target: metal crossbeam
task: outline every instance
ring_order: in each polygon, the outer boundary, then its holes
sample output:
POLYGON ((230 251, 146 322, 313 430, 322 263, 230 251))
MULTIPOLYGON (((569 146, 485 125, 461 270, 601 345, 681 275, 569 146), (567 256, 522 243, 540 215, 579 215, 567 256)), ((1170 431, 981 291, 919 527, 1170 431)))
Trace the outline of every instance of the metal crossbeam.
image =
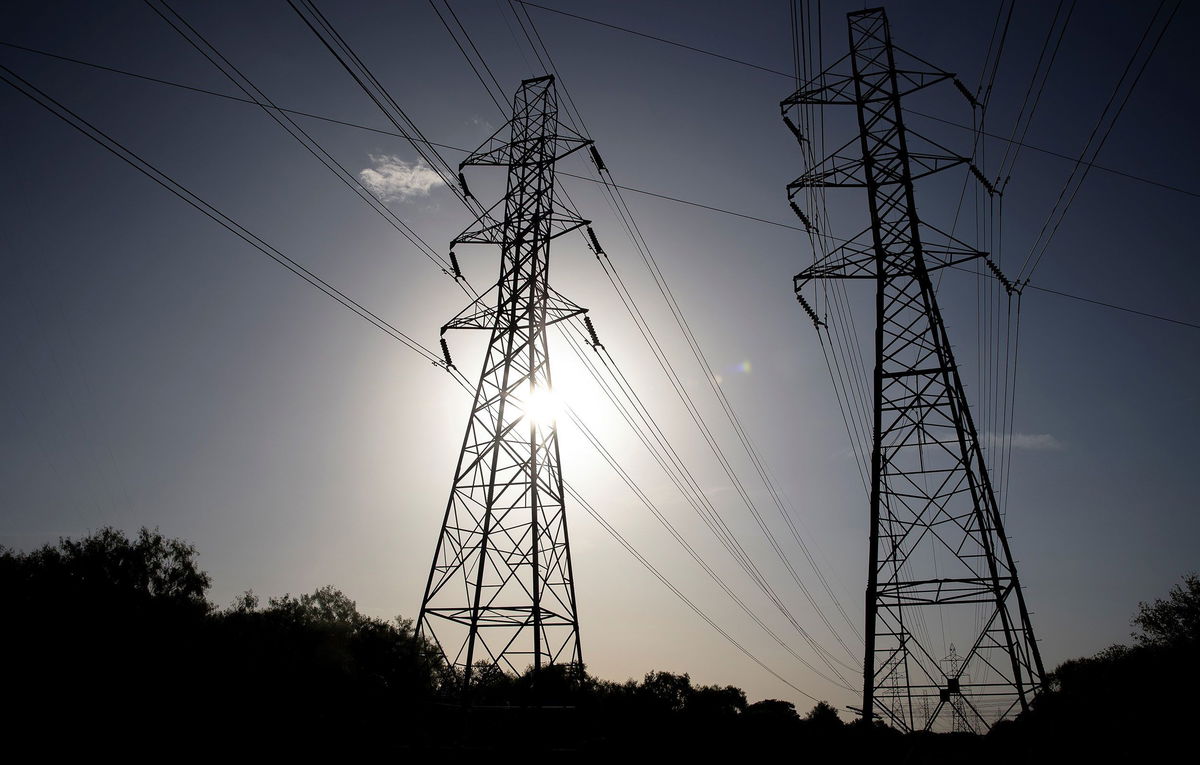
POLYGON ((555 161, 591 143, 560 124, 553 77, 524 80, 513 99, 513 118, 462 164, 508 166, 508 180, 501 221, 491 216, 495 205, 455 240, 454 244, 492 243, 501 245, 500 279, 442 329, 487 329, 490 337, 419 616, 419 634, 434 641, 454 675, 465 702, 469 703, 473 677, 483 663, 514 674, 556 663, 582 667, 574 583, 567 528, 556 421, 533 410, 553 391, 546 326, 584 311, 549 288, 550 240, 589 222, 553 209, 555 161))
POLYGON ((794 278, 796 292, 814 279, 874 279, 876 284, 869 558, 862 714, 905 730, 985 730, 1008 715, 1027 708, 1031 698, 1044 687, 1045 674, 978 437, 930 278, 930 271, 986 255, 942 234, 943 245, 931 248, 924 243, 932 229, 917 218, 914 180, 934 172, 969 163, 964 157, 911 150, 913 134, 905 128, 900 98, 916 89, 954 78, 949 73, 899 65, 883 9, 849 13, 849 74, 823 73, 781 103, 784 112, 806 105, 854 104, 858 119, 857 153, 850 142, 788 186, 789 199, 801 188, 836 186, 866 189, 871 225, 866 232, 825 256, 794 278), (933 624, 941 627, 941 639, 935 642, 933 624), (968 647, 960 656, 953 647, 968 647))

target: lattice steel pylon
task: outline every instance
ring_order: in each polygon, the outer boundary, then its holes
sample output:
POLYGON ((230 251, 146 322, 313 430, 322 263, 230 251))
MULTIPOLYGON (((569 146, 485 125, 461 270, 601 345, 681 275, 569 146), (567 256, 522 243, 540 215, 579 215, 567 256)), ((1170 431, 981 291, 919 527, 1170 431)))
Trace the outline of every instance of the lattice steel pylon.
POLYGON ((420 611, 418 631, 437 645, 448 667, 453 667, 465 697, 480 663, 514 673, 551 664, 583 665, 567 526, 546 327, 585 312, 549 287, 550 241, 589 222, 555 209, 554 168, 556 161, 591 143, 559 123, 554 78, 547 76, 523 81, 513 98, 513 118, 459 165, 507 166, 507 193, 451 244, 500 244, 501 263, 498 281, 441 329, 486 329, 490 337, 420 611), (492 217, 502 202, 503 219, 492 217))
MULTIPOLYGON (((801 293, 806 284, 823 279, 875 280, 873 416, 870 476, 870 530, 862 715, 905 730, 947 730, 956 714, 971 729, 986 730, 997 721, 1027 708, 1032 697, 1044 688, 1045 673, 977 433, 930 278, 931 271, 988 256, 918 219, 913 180, 956 166, 966 166, 992 194, 996 191, 974 164, 905 128, 900 98, 931 85, 951 81, 976 106, 975 98, 956 78, 893 46, 883 8, 848 13, 850 53, 781 102, 783 116, 800 141, 808 140, 788 115, 794 108, 842 104, 856 107, 859 135, 788 185, 789 202, 803 189, 841 187, 866 188, 871 225, 864 232, 820 257, 794 279, 795 294, 820 332, 826 323, 801 293), (969 647, 953 662, 943 662, 946 643, 969 647)), ((816 210, 807 213, 791 204, 811 230, 816 210)))

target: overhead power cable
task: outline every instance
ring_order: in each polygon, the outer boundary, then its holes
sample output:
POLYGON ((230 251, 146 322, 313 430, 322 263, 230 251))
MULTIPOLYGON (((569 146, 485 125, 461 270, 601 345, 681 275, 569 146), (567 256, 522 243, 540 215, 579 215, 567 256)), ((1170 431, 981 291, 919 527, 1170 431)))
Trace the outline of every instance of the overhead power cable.
MULTIPOLYGON (((674 41, 580 15, 522 0, 510 0, 520 4, 644 38, 747 67, 795 80, 794 74, 721 54, 695 46, 674 41)), ((1088 167, 1121 176, 1130 180, 1146 183, 1193 197, 1200 197, 1200 191, 1187 189, 1094 163, 1088 163, 1088 167)), ((1074 161, 1076 157, 1027 143, 1023 139, 1015 142, 1012 137, 979 129, 981 135, 1051 156, 1074 161)), ((976 127, 941 118, 905 107, 905 112, 930 119, 965 130, 976 131, 976 127)))
MULTIPOLYGON (((289 0, 289 4, 306 22, 364 90, 370 90, 369 95, 409 140, 414 140, 409 136, 418 136, 427 147, 428 142, 399 106, 391 97, 349 45, 338 33, 310 0, 301 0, 304 12, 293 2, 289 0), (389 107, 402 117, 398 120, 389 111, 389 107), (402 121, 407 129, 399 127, 402 121)), ((468 209, 482 215, 482 207, 468 194, 460 197, 468 209)), ((429 163, 435 167, 450 167, 435 151, 429 163)), ((460 45, 460 53, 466 50, 460 45)), ((831 665, 831 671, 837 672, 831 665)))
MULTIPOLYGON (((82 66, 169 87, 254 106, 261 108, 265 105, 252 99, 224 93, 108 66, 8 42, 0 41, 1 46, 82 66)), ((621 190, 777 227, 803 232, 807 231, 802 227, 712 205, 622 184, 613 186, 621 190)), ((275 105, 269 108, 279 112, 411 141, 421 142, 429 147, 465 153, 470 150, 460 147, 411 137, 398 132, 275 105)), ((1101 301, 1059 290, 1028 283, 1028 288, 1113 309, 1189 327, 1198 326, 1190 322, 1101 301)), ((1200 193, 1135 176, 1092 163, 1093 168, 1113 173, 1191 196, 1200 197, 1200 193)), ((1026 144, 1021 145, 1027 148, 1065 159, 1076 159, 1070 156, 1026 144)), ((604 183, 595 178, 559 171, 559 175, 593 183, 604 183)), ((964 126, 934 117, 930 118, 960 127, 964 126)), ((839 242, 849 241, 825 235, 839 242)))
POLYGON ((686 605, 721 636, 756 664, 784 684, 812 701, 818 701, 817 697, 803 690, 770 667, 738 641, 692 601, 648 560, 617 530, 609 522, 602 513, 598 511, 581 495, 572 486, 567 486, 567 491, 572 497, 598 524, 624 547, 636 560, 669 589, 686 605))
POLYGON ((440 357, 299 263, 273 247, 199 196, 177 182, 171 177, 91 123, 0 63, 1 76, 6 83, 105 149, 213 220, 274 261, 420 355, 435 366, 444 366, 440 357))
MULTIPOLYGON (((262 108, 263 104, 251 99, 198 87, 3 41, 1 46, 98 70, 204 95, 256 106, 262 108)), ((622 184, 612 184, 618 189, 675 203, 795 231, 806 232, 804 227, 744 213, 713 205, 622 184)), ((1114 304, 1035 284, 1022 284, 1028 288, 1145 317, 1190 327, 1196 326, 1191 322, 1114 304)), ((394 131, 275 105, 271 108, 280 112, 411 141, 422 141, 394 131)), ((1085 163, 1085 166, 1200 199, 1200 193, 1093 163, 1085 163)), ((1078 161, 1076 157, 1018 141, 1018 146, 1067 160, 1078 161)), ((432 141, 424 141, 425 145, 466 154, 469 149, 432 141)), ((965 129, 971 128, 952 121, 910 110, 906 112, 965 129)), ((599 179, 559 171, 559 175, 593 183, 603 183, 599 179)), ((1004 140, 1003 136, 982 131, 984 135, 1004 140)), ((848 240, 829 237, 840 243, 848 240)))
MULTIPOLYGON (((1200 329, 1200 323, 1175 318, 1160 314, 1145 311, 1091 298, 1081 296, 1031 283, 1022 282, 1020 286, 1021 291, 1028 289, 1046 293, 1126 313, 1194 329, 1200 329)), ((983 279, 999 281, 991 272, 976 271, 958 266, 951 266, 954 270, 968 273, 983 279)))
POLYGON ((1041 49, 1019 110, 1013 125, 1012 133, 1007 141, 996 175, 1001 189, 1006 185, 1010 172, 1015 166, 1019 157, 1021 145, 1025 140, 1036 113, 1070 21, 1077 2, 1073 0, 1060 26, 1058 22, 1065 0, 1059 0, 1041 49), (1051 51, 1050 46, 1056 29, 1058 33, 1051 51), (1043 60, 1047 61, 1046 68, 1041 67, 1043 60), (1022 136, 1018 141, 1016 137, 1019 130, 1022 136), (1048 50, 1050 54, 1048 60, 1046 56, 1048 50), (1034 101, 1030 105, 1031 95, 1034 101))
MULTIPOLYGON (((436 354, 272 246, 109 135, 0 63, 0 79, 70 126, 270 258, 341 304, 425 360, 449 372, 460 388, 470 393, 470 388, 465 378, 453 368, 448 368, 436 354)), ((781 682, 807 698, 816 698, 782 676, 749 650, 692 601, 668 578, 652 564, 569 483, 565 488, 571 495, 596 521, 608 533, 656 577, 678 598, 719 634, 750 659, 781 682)))
MULTIPOLYGON (((853 672, 855 670, 831 655, 808 633, 766 581, 757 567, 747 555, 720 515, 692 479, 692 485, 695 495, 689 500, 693 506, 704 517, 707 512, 705 521, 730 554, 767 596, 813 649, 832 672, 838 673, 833 664, 840 664, 853 672)), ((614 268, 609 277, 621 298, 623 303, 630 312, 660 365, 667 374, 673 388, 680 397, 693 420, 701 430, 702 434, 730 479, 743 500, 747 499, 744 489, 736 475, 731 468, 694 402, 681 383, 663 352, 644 321, 638 321, 643 316, 627 291, 622 292, 624 286, 614 268)), ((519 14, 514 13, 525 37, 540 65, 547 71, 553 72, 559 79, 559 86, 566 98, 569 110, 574 110, 576 117, 576 130, 586 135, 570 93, 562 83, 561 77, 555 68, 536 28, 528 17, 523 20, 519 14)), ((823 620, 827 621, 810 594, 805 590, 805 586, 791 566, 790 562, 783 558, 785 565, 823 620)), ((631 219, 625 216, 632 214, 621 210, 618 206, 624 204, 612 196, 611 190, 607 189, 610 203, 628 227, 631 219)), ((612 267, 598 247, 592 246, 606 272, 612 267)), ((769 530, 762 523, 761 517, 756 515, 760 527, 774 545, 774 539, 769 530)), ((615 362, 609 357, 611 364, 605 364, 614 375, 619 375, 619 370, 615 368, 615 362)), ((658 426, 651 421, 646 423, 653 433, 658 426)), ((583 359, 585 364, 595 377, 596 371, 583 359)), ((616 406, 621 407, 619 400, 613 399, 610 392, 610 398, 616 406)), ((649 415, 642 404, 639 414, 649 415)), ((671 468, 660 462, 669 475, 671 468)), ((607 391, 607 387, 598 376, 597 380, 607 391)), ((660 430, 656 435, 661 439, 665 439, 660 430)), ((850 655, 855 658, 849 648, 842 644, 850 655)), ((638 432, 638 425, 632 422, 631 426, 638 432)), ((682 467, 682 462, 676 458, 676 463, 682 467)), ((684 490, 684 486, 677 482, 677 486, 684 490)), ((602 356, 608 356, 607 351, 602 351, 602 356)), ((690 471, 683 467, 684 471, 690 476, 690 471)), ((597 163, 597 170, 601 171, 601 165, 597 163)))
MULTIPOLYGON (((830 662, 831 658, 822 654, 823 649, 818 643, 814 643, 811 637, 791 614, 784 603, 774 592, 753 563, 725 525, 723 521, 694 481, 689 485, 686 478, 682 480, 671 472, 676 468, 681 468, 687 477, 691 474, 677 457, 671 457, 671 462, 666 462, 656 454, 656 459, 680 489, 705 522, 734 558, 746 571, 749 576, 762 588, 769 598, 784 614, 798 631, 813 647, 832 672, 838 671, 830 662)), ((534 36, 540 38, 535 28, 528 29, 518 16, 524 35, 540 65, 551 72, 553 64, 543 57, 534 41, 534 36)), ((586 356, 582 356, 581 360, 593 375, 618 409, 622 407, 620 400, 615 397, 612 391, 598 374, 595 368, 587 361, 586 356)), ((654 447, 636 422, 628 418, 626 413, 627 420, 636 433, 653 452, 654 447)), ((659 445, 664 444, 660 432, 654 435, 659 438, 659 445)), ((561 87, 561 81, 560 86, 570 103, 570 93, 561 87)), ((667 441, 668 454, 674 454, 667 441)), ((568 194, 567 202, 573 207, 568 194)), ((575 352, 579 355, 578 347, 574 347, 575 352)), ((460 52, 465 49, 459 43, 460 52)), ((854 667, 846 667, 854 671, 854 667)), ((592 248, 597 249, 598 245, 592 248)))
POLYGON ((311 0, 288 0, 288 4, 310 29, 367 96, 372 100, 403 138, 407 140, 467 209, 477 215, 482 215, 485 211, 481 204, 464 188, 460 186, 457 170, 448 164, 437 152, 430 149, 431 143, 363 61, 347 43, 311 0))
MULTIPOLYGON (((794 658, 819 677, 833 685, 849 690, 848 682, 832 666, 829 670, 837 676, 835 680, 798 653, 772 630, 727 583, 698 551, 689 543, 609 451, 603 445, 578 414, 568 406, 568 413, 572 421, 593 447, 635 494, 642 503, 685 551, 734 602, 748 617, 794 658)), ((618 396, 610 390, 598 372, 590 369, 615 406, 657 461, 664 459, 634 421, 633 417, 618 396)), ((563 336, 578 354, 586 366, 591 364, 570 331, 563 329, 563 336)), ((692 493, 679 485, 680 490, 689 501, 696 501, 692 493)), ((678 482, 674 471, 668 470, 668 475, 678 482)), ((704 517, 705 524, 712 522, 704 517)))
POLYGON ((1168 0, 1161 0, 1111 94, 1074 166, 1016 277, 1018 281, 1029 278, 1040 263, 1090 171, 1090 166, 1102 150, 1107 140, 1181 5, 1183 0, 1176 1, 1128 86, 1126 81, 1168 0), (1110 116, 1110 111, 1124 88, 1125 94, 1110 116))
MULTIPOLYGON (((851 671, 855 670, 826 655, 824 650, 798 621, 775 591, 719 513, 630 382, 605 348, 596 349, 607 378, 581 349, 581 341, 587 343, 586 333, 578 326, 572 328, 576 337, 564 329, 563 334, 569 346, 652 456, 680 491, 684 498, 731 556, 812 648, 832 672, 837 673, 830 661, 851 671)), ((838 675, 839 681, 831 680, 785 645, 786 649, 809 668, 831 682, 844 684, 845 680, 838 675)), ((693 556, 692 547, 677 535, 676 540, 693 556)), ((760 624, 774 640, 781 642, 765 625, 760 624)), ((659 518, 661 523, 668 524, 665 518, 659 518)), ((751 616, 759 624, 758 616, 751 616)), ((732 592, 725 590, 736 600, 732 592)))
MULTIPOLYGON (((258 106, 263 105, 252 99, 177 82, 4 41, 0 41, 1 46, 106 72, 227 100, 258 106)), ((417 141, 432 147, 466 153, 471 150, 442 143, 417 139, 399 132, 276 105, 271 108, 279 112, 412 141, 417 141)), ((618 185, 623 190, 656 197, 675 202, 800 231, 806 230, 800 227, 633 187, 618 185)), ((1133 174, 1095 163, 1085 163, 1086 167, 1196 198, 1200 198, 1200 192, 1133 174)), ((1015 146, 1073 162, 1077 161, 1078 157, 1020 141, 1015 141, 1002 135, 983 130, 980 135, 1011 143, 1015 146)), ((905 112, 964 130, 975 131, 974 127, 906 108, 905 112)), ((559 174, 599 184, 599 179, 559 172, 559 174)))
POLYGON ((700 54, 758 70, 787 77, 793 77, 789 73, 693 46, 602 21, 523 0, 510 0, 523 6, 534 7, 548 12, 582 21, 691 51, 700 54))
MULTIPOLYGON (((616 189, 606 182, 605 188, 635 247, 643 259, 652 278, 702 370, 706 379, 742 445, 797 542, 809 561, 817 568, 784 503, 779 491, 767 473, 762 459, 724 392, 715 380, 715 375, 653 255, 633 218, 632 211, 616 189)), ((855 656, 825 615, 784 552, 747 491, 684 388, 676 384, 676 389, 737 492, 795 582, 833 636, 851 656, 855 656)), ((523 5, 518 4, 525 13, 516 16, 523 29, 528 24, 526 35, 532 47, 534 37, 538 42, 534 51, 541 61, 542 53, 550 71, 555 74, 566 97, 568 113, 577 131, 586 136, 590 133, 544 42, 523 5)), ((669 378, 678 378, 648 325, 642 322, 644 336, 669 378)), ((611 170, 597 168, 597 175, 612 182, 611 170)), ((600 258, 601 266, 615 268, 606 258, 600 258)), ((631 315, 637 323, 641 311, 631 311, 631 315)), ((618 277, 614 284, 620 292, 623 286, 618 277)), ((828 589, 829 596, 837 603, 836 595, 828 589)), ((818 573, 818 578, 827 585, 823 575, 818 573)), ((852 630, 857 628, 847 617, 852 630)), ((635 303, 629 294, 630 304, 635 303)))
MULTIPOLYGON (((364 185, 358 177, 339 162, 310 134, 306 131, 289 115, 282 112, 268 96, 202 34, 164 0, 144 0, 149 7, 244 94, 248 102, 256 104, 274 121, 383 219, 415 246, 445 274, 450 274, 450 262, 401 219, 372 191, 364 185)), ((461 281, 455 281, 466 290, 461 281)))
MULTIPOLYGON (((475 62, 460 43, 457 36, 444 16, 434 0, 429 0, 429 4, 465 58, 487 93, 499 111, 507 117, 508 111, 502 102, 502 98, 497 97, 477 67, 475 62)), ((483 58, 474 42, 449 3, 445 3, 448 12, 460 30, 499 92, 503 95, 503 90, 491 69, 483 58)))
MULTIPOLYGON (((132 166, 271 258, 345 306, 433 364, 447 370, 454 376, 458 373, 441 360, 435 353, 341 292, 324 280, 264 241, 125 146, 6 67, 0 67, 8 76, 4 78, 7 83, 98 144, 132 166)), ((268 111, 287 111, 252 98, 240 98, 122 71, 17 46, 5 45, 115 72, 257 105, 268 111)), ((163 6, 186 25, 185 21, 163 2, 163 6)), ((153 9, 165 18, 158 8, 147 2, 153 9)), ((213 53, 221 55, 210 46, 213 53)))
MULTIPOLYGON (((688 500, 709 526, 714 533, 726 548, 764 592, 789 620, 798 631, 810 644, 831 670, 836 673, 836 668, 830 662, 831 658, 824 655, 822 647, 817 643, 812 642, 812 638, 789 612, 786 606, 771 589, 753 563, 746 555, 739 544, 729 531, 724 522, 699 489, 698 485, 689 486, 687 482, 681 483, 680 478, 672 474, 672 464, 683 469, 685 475, 691 475, 677 458, 672 458, 672 463, 665 462, 656 454, 656 459, 684 494, 688 500), (696 494, 688 495, 693 489, 696 494)), ((530 29, 518 18, 522 31, 540 65, 545 70, 553 71, 553 64, 547 58, 543 59, 542 54, 534 40, 535 36, 541 44, 540 36, 530 23, 530 29)), ((616 406, 620 409, 622 405, 619 399, 615 398, 612 391, 599 376, 595 368, 587 362, 586 357, 580 358, 616 406)), ((637 434, 649 448, 653 449, 644 432, 640 430, 637 423, 629 419, 627 414, 627 419, 637 434)), ((565 94, 568 101, 572 106, 570 93, 563 88, 565 94)), ((567 203, 572 207, 574 206, 567 194, 567 203)), ((592 247, 599 254, 598 244, 592 247)), ((674 453, 667 443, 668 453, 674 453)), ((463 52, 463 46, 459 43, 458 48, 463 52)), ((579 350, 575 346, 574 351, 579 355, 579 350)), ((846 666, 854 672, 855 668, 846 666)), ((660 438, 659 444, 663 445, 660 438)))

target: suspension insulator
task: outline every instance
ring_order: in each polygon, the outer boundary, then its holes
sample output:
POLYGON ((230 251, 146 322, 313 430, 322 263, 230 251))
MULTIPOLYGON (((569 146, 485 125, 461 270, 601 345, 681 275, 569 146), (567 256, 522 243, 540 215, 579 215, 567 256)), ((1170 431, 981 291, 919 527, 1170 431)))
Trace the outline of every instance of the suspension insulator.
POLYGON ((969 166, 970 170, 986 189, 990 195, 996 195, 998 192, 996 188, 986 177, 981 170, 972 163, 969 166))
POLYGON ((799 142, 803 143, 808 141, 799 128, 790 118, 786 113, 782 116, 785 124, 793 134, 797 140, 799 142))
POLYGON ((813 323, 815 328, 819 329, 821 327, 827 325, 818 316, 815 311, 805 299, 799 291, 795 293, 798 301, 813 323))
POLYGON ((443 336, 439 341, 446 367, 449 369, 455 368, 451 358, 446 339, 443 336))
POLYGON ((604 172, 608 170, 600 154, 593 144, 589 144, 588 148, 592 159, 598 172, 604 172))
POLYGON ((452 276, 457 280, 463 278, 459 263, 457 259, 456 254, 452 249, 449 254, 452 270, 452 276))
POLYGON ((974 95, 962 82, 959 78, 954 77, 953 82, 956 87, 974 108, 979 108, 981 105, 974 95))
POLYGON ((465 196, 469 197, 474 198, 469 188, 464 176, 461 170, 458 174, 458 179, 463 192, 465 196))
POLYGON ((595 233, 591 226, 586 226, 586 232, 590 240, 590 242, 594 252, 598 257, 606 254, 601 246, 595 233))
POLYGON ((989 258, 984 258, 986 264, 992 272, 995 277, 1001 282, 1005 289, 1007 294, 1012 295, 1015 289, 1013 283, 1008 279, 994 262, 989 258))
POLYGON ((791 208, 801 221, 809 232, 815 232, 816 230, 814 225, 808 217, 798 206, 792 199, 789 199, 789 205, 791 208))
POLYGON ((598 337, 592 322, 590 316, 584 315, 584 324, 589 336, 593 348, 604 349, 604 346, 599 342, 598 337))

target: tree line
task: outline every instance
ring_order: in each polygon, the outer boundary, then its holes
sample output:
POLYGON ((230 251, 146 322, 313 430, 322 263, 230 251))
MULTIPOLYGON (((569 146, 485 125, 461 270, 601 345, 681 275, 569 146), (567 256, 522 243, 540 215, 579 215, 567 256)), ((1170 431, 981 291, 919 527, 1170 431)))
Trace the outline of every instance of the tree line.
POLYGON ((362 615, 353 600, 329 585, 308 594, 260 599, 249 591, 225 609, 208 602, 209 575, 198 567, 196 547, 143 527, 135 536, 107 527, 77 540, 65 539, 25 553, 0 547, 0 599, 7 615, 0 637, 8 728, 15 736, 70 747, 113 749, 162 741, 203 751, 252 742, 277 752, 337 748, 376 752, 437 749, 537 751, 791 753, 802 759, 862 757, 903 751, 911 762, 996 761, 1022 755, 1041 761, 1090 753, 1095 759, 1171 740, 1194 714, 1200 622, 1200 580, 1191 574, 1164 599, 1138 607, 1134 646, 1115 646, 1093 657, 1066 661, 1051 674, 1051 690, 1037 699, 1031 711, 983 736, 902 736, 882 725, 845 724, 832 706, 822 701, 801 715, 790 702, 770 698, 751 703, 738 687, 696 684, 689 675, 658 671, 622 682, 599 679, 579 667, 556 665, 515 676, 482 666, 475 679, 471 709, 449 692, 458 682, 406 619, 384 620, 362 615))

